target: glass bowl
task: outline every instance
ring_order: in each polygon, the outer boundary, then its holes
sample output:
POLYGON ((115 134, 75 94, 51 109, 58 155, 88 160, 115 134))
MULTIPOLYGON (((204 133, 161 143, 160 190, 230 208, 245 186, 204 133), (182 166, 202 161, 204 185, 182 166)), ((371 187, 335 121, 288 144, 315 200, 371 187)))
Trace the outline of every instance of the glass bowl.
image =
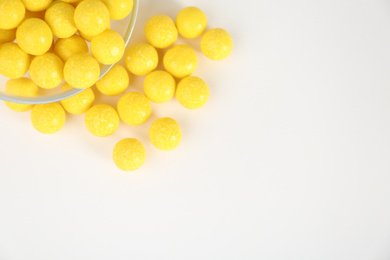
MULTIPOLYGON (((0 74, 0 100, 23 104, 40 104, 56 102, 67 98, 75 95, 85 90, 83 89, 71 89, 66 91, 62 91, 60 86, 52 90, 48 90, 40 89, 39 96, 35 97, 23 97, 11 95, 5 93, 5 84, 8 79, 0 74)), ((111 21, 111 29, 115 30, 121 34, 125 42, 125 46, 127 47, 135 26, 138 10, 139 4, 139 0, 134 0, 133 8, 131 14, 122 20, 116 21, 111 21)), ((112 67, 114 64, 110 65, 106 65, 101 68, 100 75, 99 79, 105 75, 112 67)))

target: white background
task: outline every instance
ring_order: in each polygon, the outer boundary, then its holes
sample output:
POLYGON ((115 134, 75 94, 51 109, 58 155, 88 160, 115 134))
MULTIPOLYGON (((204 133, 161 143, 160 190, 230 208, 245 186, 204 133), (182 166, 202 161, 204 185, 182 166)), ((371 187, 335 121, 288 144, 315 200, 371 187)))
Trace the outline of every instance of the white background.
MULTIPOLYGON (((83 123, 84 116, 69 116, 66 126, 56 135, 41 135, 30 124, 29 113, 15 113, 0 102, 0 256, 0 260, 136 259, 225 260, 229 259, 364 260, 389 260, 390 254, 390 2, 385 0, 330 0, 326 1, 292 0, 141 0, 140 15, 132 43, 144 41, 143 27, 147 19, 156 14, 167 14, 174 18, 180 9, 191 4, 203 8, 209 19, 209 28, 222 27, 229 31, 234 38, 235 50, 227 60, 220 62, 209 61, 199 53, 199 68, 194 74, 203 78, 210 86, 211 98, 206 106, 196 111, 185 110, 174 100, 168 104, 154 105, 153 117, 140 127, 121 126, 114 136, 100 139, 88 133, 83 123), (116 142, 126 137, 136 137, 144 143, 147 153, 147 162, 138 172, 127 173, 117 170, 111 159, 112 150, 116 142), (182 125, 183 141, 176 150, 169 152, 158 151, 148 142, 147 131, 154 119, 170 115, 182 125)), ((142 78, 133 79, 129 90, 142 91, 142 78)), ((199 40, 185 42, 199 50, 199 40)))

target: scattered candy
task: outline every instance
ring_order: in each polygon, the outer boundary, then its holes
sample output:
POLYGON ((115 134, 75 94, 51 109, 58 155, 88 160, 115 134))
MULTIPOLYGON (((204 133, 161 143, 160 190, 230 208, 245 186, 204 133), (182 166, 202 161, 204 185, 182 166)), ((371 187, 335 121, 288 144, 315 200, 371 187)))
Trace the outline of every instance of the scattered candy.
POLYGON ((52 134, 57 132, 62 129, 65 123, 66 119, 66 115, 64 110, 59 103, 49 103, 47 104, 42 104, 36 105, 32 108, 31 115, 31 121, 34 128, 41 133, 46 134, 52 134))
POLYGON ((175 120, 171 118, 165 117, 166 118, 161 118, 155 121, 150 128, 149 132, 149 136, 150 140, 155 147, 159 149, 164 151, 168 151, 172 150, 177 147, 180 143, 182 139, 182 134, 181 129, 179 125, 175 120))
POLYGON ((32 80, 40 87, 46 89, 52 89, 60 85, 63 79, 63 72, 64 64, 60 58, 56 55, 51 53, 46 53, 39 56, 34 57, 31 63, 30 68, 30 75, 32 80))
POLYGON ((148 99, 156 103, 163 103, 171 100, 175 93, 176 83, 175 79, 172 75, 165 71, 154 71, 147 75, 144 82, 143 86, 144 92, 148 99))
POLYGON ((99 104, 94 106, 88 110, 85 116, 85 124, 89 132, 98 137, 106 137, 114 133, 117 129, 119 125, 119 118, 118 114, 114 108, 108 105, 104 104, 99 104))
POLYGON ((124 171, 133 171, 138 169, 144 164, 146 157, 146 152, 144 147, 140 141, 130 138, 122 140, 115 145, 113 152, 113 159, 115 163, 118 168, 124 171))
POLYGON ((96 82, 96 86, 97 88, 102 94, 110 96, 116 96, 121 94, 128 88, 129 82, 129 76, 125 68, 119 64, 115 64, 100 80, 96 82))
POLYGON ((209 98, 210 93, 209 88, 205 82, 201 79, 193 76, 189 76, 181 80, 178 85, 176 91, 176 97, 180 104, 185 107, 189 109, 196 109, 200 108, 205 105, 209 98))
POLYGON ((64 77, 66 81, 71 87, 75 88, 82 89, 90 87, 95 84, 99 77, 100 73, 100 67, 98 62, 92 57, 85 53, 79 53, 70 57, 66 62, 64 68, 64 77))
MULTIPOLYGON (((23 77, 24 78, 12 79, 8 80, 6 84, 6 93, 12 95, 26 97, 33 97, 38 96, 38 92, 39 90, 37 86, 31 79, 23 77)), ((25 112, 31 110, 34 106, 35 105, 25 104, 20 104, 9 102, 5 102, 5 103, 9 109, 19 112, 25 112)))
POLYGON ((144 29, 146 38, 151 45, 157 48, 167 48, 175 43, 178 37, 178 32, 175 25, 173 21, 169 16, 163 15, 156 15, 149 19, 146 24, 144 29))
POLYGON ((205 31, 207 26, 207 18, 203 11, 196 7, 186 7, 179 12, 176 18, 176 25, 180 34, 186 38, 192 39, 200 37, 205 31))
POLYGON ((175 77, 178 78, 183 78, 192 74, 196 70, 198 63, 197 55, 193 49, 185 45, 177 45, 168 50, 164 55, 163 62, 165 69, 175 77))
POLYGON ((107 6, 110 16, 111 20, 119 20, 123 19, 128 16, 131 12, 133 7, 133 0, 102 0, 103 3, 107 6))
POLYGON ((157 67, 158 63, 158 54, 155 48, 149 44, 145 43, 138 43, 129 47, 125 53, 125 63, 128 70, 132 73, 139 76, 147 75, 157 67))
MULTIPOLYGON (((95 96, 91 88, 88 88, 80 93, 66 99, 60 101, 63 107, 68 113, 77 115, 86 113, 92 106, 95 100, 95 96)), ((60 90, 65 91, 72 89, 72 88, 69 84, 65 82, 62 86, 60 90)))
POLYGON ((113 64, 119 61, 123 56, 125 49, 125 44, 123 39, 121 35, 117 32, 110 29, 107 29, 102 33, 92 38, 91 43, 91 52, 93 56, 99 62, 103 64, 113 64))
POLYGON ((19 46, 22 50, 29 54, 34 55, 41 55, 45 53, 49 50, 52 45, 53 40, 53 36, 52 32, 50 28, 45 21, 37 18, 31 18, 22 22, 20 26, 17 28, 16 35, 16 39, 19 46))
POLYGON ((117 107, 118 112, 121 119, 127 124, 133 126, 141 125, 143 123, 150 117, 152 110, 151 104, 149 100, 142 94, 138 92, 129 92, 121 97, 118 102, 117 107))
POLYGON ((216 28, 208 31, 203 36, 201 40, 201 49, 205 56, 212 60, 222 60, 228 57, 232 51, 233 47, 233 42, 231 37, 228 32, 220 28, 216 28))

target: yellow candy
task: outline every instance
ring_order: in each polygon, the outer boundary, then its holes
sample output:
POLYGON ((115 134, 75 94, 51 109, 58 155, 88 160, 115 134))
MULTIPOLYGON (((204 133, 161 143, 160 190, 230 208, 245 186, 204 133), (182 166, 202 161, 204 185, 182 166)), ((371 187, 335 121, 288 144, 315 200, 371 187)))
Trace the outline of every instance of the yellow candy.
POLYGON ((93 56, 97 59, 97 61, 103 64, 113 64, 119 61, 123 56, 125 49, 125 44, 123 39, 121 35, 117 32, 110 29, 107 29, 102 33, 92 38, 91 43, 91 52, 93 56))
POLYGON ((54 54, 50 53, 46 53, 39 56, 34 57, 31 63, 30 68, 30 75, 32 80, 40 87, 46 89, 52 89, 58 86, 62 82, 63 78, 63 70, 64 64, 60 58, 54 54))
POLYGON ((156 103, 161 103, 171 100, 175 93, 176 82, 172 75, 165 71, 155 71, 147 75, 144 81, 143 87, 145 95, 152 101, 156 103))
POLYGON ((38 18, 42 20, 46 19, 45 18, 45 12, 46 10, 38 12, 32 12, 28 10, 26 10, 25 16, 23 20, 23 21, 28 19, 31 18, 38 18))
POLYGON ((23 20, 25 15, 25 7, 23 4, 20 0, 0 0, 0 29, 7 30, 16 28, 23 20))
POLYGON ((132 10, 133 6, 133 0, 102 0, 102 2, 104 2, 107 7, 109 11, 111 20, 121 20, 128 16, 132 10))
POLYGON ((33 55, 41 55, 47 52, 50 48, 52 44, 53 40, 53 35, 51 30, 47 23, 40 19, 36 18, 31 18, 24 21, 18 28, 16 32, 16 39, 21 49, 27 53, 33 55))
POLYGON ((141 76, 146 75, 152 71, 157 67, 158 63, 158 53, 154 47, 146 43, 138 43, 133 45, 128 48, 125 54, 125 63, 128 70, 132 73, 136 75, 141 76))
POLYGON ((80 36, 78 35, 74 35, 70 37, 63 39, 58 39, 54 45, 54 53, 57 55, 65 62, 72 56, 79 53, 84 53, 88 54, 89 52, 88 46, 84 39, 80 36))
POLYGON ((193 39, 201 36, 205 31, 207 24, 207 18, 203 11, 196 7, 186 7, 179 12, 176 18, 176 24, 179 32, 182 36, 186 38, 193 39))
POLYGON ((76 4, 77 2, 77 4, 83 0, 63 0, 61 1, 67 3, 76 4))
POLYGON ((0 30, 0 45, 7 42, 13 42, 15 40, 16 34, 16 29, 5 30, 1 29, 0 30))
POLYGON ((66 119, 66 115, 64 110, 60 104, 56 103, 50 103, 48 104, 42 104, 36 105, 32 108, 31 117, 31 121, 34 128, 38 131, 44 134, 52 134, 58 132, 64 126, 66 119))
POLYGON ((205 82, 201 79, 193 76, 189 76, 180 81, 177 87, 176 92, 176 97, 180 104, 185 107, 189 109, 197 109, 205 105, 209 98, 210 93, 209 88, 205 82))
POLYGON ((121 97, 119 101, 117 107, 120 118, 127 124, 132 126, 136 126, 141 124, 145 122, 150 116, 152 111, 151 103, 143 94, 136 92, 129 92, 121 97))
POLYGON ((74 20, 78 29, 83 33, 90 36, 95 36, 101 33, 109 27, 110 21, 110 16, 109 12, 107 8, 101 1, 97 0, 84 0, 78 4, 76 8, 74 16, 74 20))
POLYGON ((155 121, 150 128, 149 133, 149 137, 153 145, 157 148, 164 151, 168 151, 173 149, 177 147, 180 143, 182 139, 182 134, 181 129, 178 123, 173 119, 167 117, 165 118, 161 118, 155 121))
POLYGON ((87 111, 85 118, 85 124, 89 132, 96 136, 101 137, 105 137, 110 135, 114 133, 117 129, 119 125, 119 119, 118 114, 114 108, 108 105, 104 104, 100 104, 94 106, 87 111))
POLYGON ((1 74, 9 78, 19 78, 26 74, 29 68, 31 60, 30 56, 22 50, 20 48, 17 44, 13 43, 5 43, 0 46, 0 74, 1 74))
POLYGON ((115 64, 100 80, 96 82, 96 86, 99 91, 103 94, 110 96, 116 96, 121 94, 128 88, 129 84, 129 76, 125 68, 119 64, 115 64))
POLYGON ((194 50, 189 47, 185 45, 177 45, 168 50, 164 56, 163 61, 164 66, 167 71, 177 78, 183 78, 190 75, 196 70, 198 62, 197 56, 194 50))
POLYGON ((133 171, 139 169, 144 163, 146 158, 146 154, 145 149, 141 142, 136 139, 129 138, 122 140, 115 145, 113 152, 113 159, 115 163, 118 168, 124 171, 133 171))
POLYGON ((172 19, 165 15, 156 15, 149 19, 146 24, 144 29, 146 38, 150 44, 157 48, 166 48, 172 45, 176 42, 178 36, 178 32, 174 23, 172 19))
POLYGON ((63 3, 59 2, 49 7, 46 11, 45 16, 45 20, 50 27, 52 31, 54 36, 58 38, 67 38, 71 36, 77 32, 77 28, 74 21, 74 15, 75 9, 71 4, 63 3))
POLYGON ((30 11, 35 12, 42 11, 48 8, 49 6, 52 2, 52 0, 22 0, 25 7, 30 11))
MULTIPOLYGON (((61 103, 64 108, 68 113, 75 114, 83 114, 87 112, 92 106, 95 100, 95 97, 93 92, 91 88, 89 88, 82 91, 82 92, 71 97, 63 100, 61 100, 61 103)), ((66 82, 62 85, 61 89, 62 91, 66 91, 71 89, 73 88, 66 83, 66 82)))
MULTIPOLYGON (((33 97, 38 96, 38 88, 34 82, 31 79, 27 78, 20 78, 18 79, 11 79, 7 81, 6 86, 6 93, 12 95, 24 97, 33 97)), ((24 112, 32 109, 34 105, 24 104, 20 104, 9 102, 5 102, 6 105, 12 110, 19 112, 24 112)))
POLYGON ((229 33, 224 30, 219 28, 214 28, 216 29, 212 29, 205 33, 201 40, 201 49, 205 56, 212 60, 222 60, 228 57, 232 51, 233 47, 233 43, 232 38, 229 33))
POLYGON ((74 88, 82 89, 90 87, 95 84, 98 79, 100 75, 100 67, 98 62, 92 57, 85 53, 79 53, 70 57, 66 62, 64 68, 64 77, 67 83, 74 88))

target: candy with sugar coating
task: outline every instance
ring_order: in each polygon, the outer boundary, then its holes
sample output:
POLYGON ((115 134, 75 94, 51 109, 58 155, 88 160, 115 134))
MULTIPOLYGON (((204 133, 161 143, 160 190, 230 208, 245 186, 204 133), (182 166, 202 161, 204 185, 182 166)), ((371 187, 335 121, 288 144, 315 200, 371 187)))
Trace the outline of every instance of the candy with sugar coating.
POLYGON ((31 18, 38 18, 42 20, 46 19, 45 18, 45 11, 47 10, 36 12, 32 12, 26 9, 25 17, 24 17, 23 21, 28 19, 31 18))
POLYGON ((91 54, 95 57, 97 61, 103 64, 113 64, 119 61, 123 56, 125 49, 125 44, 123 39, 121 35, 117 32, 111 29, 107 29, 102 33, 92 38, 91 43, 91 54))
POLYGON ((1 74, 9 78, 19 78, 26 74, 28 70, 30 65, 31 59, 30 55, 24 52, 17 44, 13 43, 5 43, 0 46, 0 74, 1 74))
POLYGON ((232 51, 233 47, 233 43, 232 38, 227 31, 220 28, 216 28, 208 31, 204 34, 201 40, 201 49, 205 56, 212 60, 222 60, 228 57, 232 51))
MULTIPOLYGON (((61 100, 61 103, 64 108, 68 113, 75 114, 83 114, 87 112, 92 106, 95 100, 95 97, 93 92, 91 88, 89 88, 73 96, 63 100, 61 100)), ((72 89, 72 88, 69 84, 65 82, 62 86, 60 90, 65 91, 72 89)))
POLYGON ((203 11, 196 7, 186 7, 179 12, 176 18, 176 24, 179 32, 182 36, 186 38, 193 39, 199 37, 204 33, 207 26, 207 18, 203 11))
POLYGON ((129 15, 132 10, 133 6, 133 0, 102 0, 105 4, 107 7, 109 11, 111 20, 119 20, 123 19, 129 15))
POLYGON ((45 53, 49 50, 52 45, 53 40, 53 36, 52 32, 50 28, 45 21, 37 18, 31 18, 22 22, 18 28, 16 32, 16 39, 21 49, 27 53, 33 55, 41 55, 45 53))
POLYGON ((46 89, 52 89, 58 86, 62 82, 63 78, 63 70, 64 64, 60 58, 56 55, 52 53, 46 53, 39 56, 34 57, 31 63, 30 68, 30 75, 32 80, 40 87, 46 89))
POLYGON ((45 20, 50 27, 52 31, 54 36, 58 38, 67 38, 71 36, 77 32, 77 28, 74 21, 74 16, 75 8, 71 5, 67 3, 63 3, 59 2, 49 7, 46 11, 45 16, 45 20))
POLYGON ((145 43, 138 43, 133 45, 128 48, 125 54, 125 63, 128 70, 132 73, 136 75, 141 76, 146 75, 152 71, 157 67, 158 63, 158 54, 155 48, 149 44, 145 43))
POLYGON ((32 108, 31 115, 31 121, 34 128, 38 131, 44 134, 52 134, 57 132, 62 129, 65 123, 66 117, 65 111, 60 104, 56 103, 50 103, 48 104, 40 104, 36 105, 32 108))
MULTIPOLYGON (((22 77, 23 78, 15 79, 11 79, 7 81, 6 86, 6 93, 12 95, 23 97, 34 97, 38 96, 38 87, 32 80, 28 78, 22 77)), ((21 104, 9 102, 5 101, 5 104, 12 110, 19 112, 23 112, 28 111, 32 109, 34 105, 26 104, 21 104)))
POLYGON ((178 85, 176 91, 176 97, 180 104, 185 107, 189 109, 197 109, 205 105, 209 98, 209 92, 210 94, 209 88, 205 82, 201 79, 193 76, 189 76, 181 80, 178 85))
POLYGON ((190 75, 196 70, 198 63, 197 55, 193 49, 185 45, 177 45, 168 50, 164 55, 163 62, 165 69, 175 77, 178 78, 183 78, 190 75))
POLYGON ((97 0, 84 0, 77 5, 74 16, 74 20, 77 27, 80 31, 87 35, 91 36, 95 36, 101 33, 109 27, 110 21, 110 15, 108 10, 106 6, 101 1, 97 0))
POLYGON ((42 11, 48 8, 52 2, 54 0, 22 0, 23 3, 27 10, 34 12, 42 11))
POLYGON ((85 124, 89 132, 98 137, 105 137, 110 135, 114 133, 117 129, 119 125, 119 117, 115 109, 109 105, 103 104, 99 104, 94 106, 88 110, 85 116, 85 124))
POLYGON ((133 171, 139 169, 144 163, 146 158, 146 154, 145 149, 141 142, 136 139, 131 138, 127 138, 122 140, 115 145, 113 152, 113 159, 115 163, 118 168, 124 171, 133 171))
POLYGON ((1 29, 0 30, 0 46, 3 43, 9 42, 13 42, 15 40, 16 36, 16 29, 5 30, 1 29))
POLYGON ((115 64, 100 80, 96 82, 96 86, 99 91, 103 94, 110 96, 116 96, 121 94, 128 88, 129 84, 129 77, 128 73, 124 67, 118 64, 115 64))
POLYGON ((98 79, 100 75, 100 67, 98 62, 92 57, 85 53, 79 53, 70 57, 66 62, 64 68, 64 77, 66 81, 71 87, 81 89, 90 87, 95 84, 98 79))
POLYGON ((149 133, 149 137, 153 145, 157 148, 161 150, 166 151, 172 150, 177 147, 180 143, 182 138, 182 134, 181 129, 179 125, 175 120, 171 118, 165 117, 166 118, 161 118, 155 121, 150 128, 149 133))
POLYGON ((89 53, 89 49, 87 44, 83 38, 81 36, 77 35, 72 35, 71 37, 63 39, 59 39, 55 42, 54 47, 54 53, 57 55, 65 62, 72 56, 79 53, 84 53, 88 54, 89 53))
POLYGON ((21 1, 19 0, 0 0, 0 29, 7 30, 16 28, 23 20, 25 15, 25 7, 21 1))
POLYGON ((145 95, 153 102, 158 103, 163 103, 169 101, 175 95, 176 82, 173 76, 167 72, 159 70, 160 71, 154 71, 147 75, 144 81, 143 87, 145 95))
POLYGON ((152 110, 151 104, 149 100, 142 94, 138 92, 129 92, 122 96, 119 100, 117 105, 117 109, 120 117, 126 124, 133 126, 139 125, 143 123, 150 117, 152 110))
POLYGON ((151 45, 157 48, 167 48, 175 43, 178 37, 178 32, 176 28, 175 24, 172 19, 168 16, 164 15, 155 15, 147 21, 144 29, 146 38, 151 45))

